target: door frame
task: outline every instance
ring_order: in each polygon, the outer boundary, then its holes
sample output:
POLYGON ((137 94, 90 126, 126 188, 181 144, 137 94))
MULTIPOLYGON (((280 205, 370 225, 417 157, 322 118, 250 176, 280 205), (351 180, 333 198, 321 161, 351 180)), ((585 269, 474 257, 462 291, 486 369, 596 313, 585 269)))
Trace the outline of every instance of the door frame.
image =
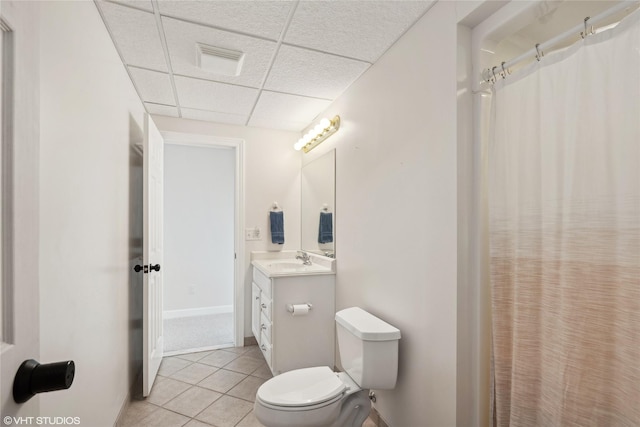
POLYGON ((234 346, 239 347, 244 345, 244 316, 245 310, 244 303, 245 291, 244 287, 245 275, 244 263, 245 253, 245 246, 243 230, 244 218, 244 139, 223 137, 167 131, 161 131, 165 144, 180 145, 210 148, 234 148, 235 156, 234 223, 234 247, 235 251, 234 274, 234 346))

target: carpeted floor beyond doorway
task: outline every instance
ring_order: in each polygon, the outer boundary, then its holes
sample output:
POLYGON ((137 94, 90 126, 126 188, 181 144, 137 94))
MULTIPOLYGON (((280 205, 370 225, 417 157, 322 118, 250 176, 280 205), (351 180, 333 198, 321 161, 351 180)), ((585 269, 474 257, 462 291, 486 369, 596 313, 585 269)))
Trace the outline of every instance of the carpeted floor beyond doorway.
POLYGON ((223 313, 221 314, 206 315, 167 319, 164 320, 164 352, 171 352, 227 345, 233 345, 233 313, 223 313))

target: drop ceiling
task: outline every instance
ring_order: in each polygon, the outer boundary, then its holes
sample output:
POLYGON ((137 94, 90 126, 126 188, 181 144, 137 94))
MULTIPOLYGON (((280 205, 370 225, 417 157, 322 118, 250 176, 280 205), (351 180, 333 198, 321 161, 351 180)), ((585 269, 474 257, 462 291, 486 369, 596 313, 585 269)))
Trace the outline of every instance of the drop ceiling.
POLYGON ((371 66, 429 9, 433 1, 368 1, 346 0, 320 1, 218 1, 123 0, 119 1, 96 0, 100 13, 140 97, 149 113, 229 124, 300 131, 308 125, 371 66), (197 43, 245 53, 241 71, 237 76, 218 74, 198 68, 196 59, 197 43))

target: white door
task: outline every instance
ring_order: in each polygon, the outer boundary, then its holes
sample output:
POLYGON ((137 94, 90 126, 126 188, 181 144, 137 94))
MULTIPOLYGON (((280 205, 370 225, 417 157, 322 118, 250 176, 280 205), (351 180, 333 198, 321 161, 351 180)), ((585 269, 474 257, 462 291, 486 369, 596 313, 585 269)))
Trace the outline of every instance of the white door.
POLYGON ((163 271, 161 267, 163 258, 163 138, 149 115, 145 113, 145 130, 143 152, 144 159, 143 164, 144 184, 143 199, 143 263, 144 267, 143 292, 143 397, 149 395, 162 360, 163 354, 163 271))
POLYGON ((39 415, 39 400, 38 395, 21 405, 14 402, 12 389, 15 375, 20 365, 27 359, 39 360, 39 285, 38 272, 39 258, 38 211, 39 187, 38 160, 39 155, 38 134, 38 92, 32 89, 38 82, 37 67, 33 67, 33 59, 37 57, 37 31, 33 32, 32 23, 37 14, 37 6, 32 2, 10 2, 0 1, 0 100, 0 138, 1 142, 0 167, 1 206, 0 249, 0 412, 4 424, 13 424, 4 417, 22 417, 39 415), (11 73, 3 73, 10 70, 21 79, 12 79, 11 73), (20 96, 11 100, 11 90, 20 96))

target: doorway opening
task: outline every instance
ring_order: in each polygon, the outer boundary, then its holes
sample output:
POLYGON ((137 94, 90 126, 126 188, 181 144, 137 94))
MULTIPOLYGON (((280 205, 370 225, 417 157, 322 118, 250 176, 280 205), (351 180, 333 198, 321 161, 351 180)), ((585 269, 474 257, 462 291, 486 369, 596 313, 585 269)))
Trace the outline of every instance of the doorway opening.
POLYGON ((164 176, 164 275, 163 322, 165 355, 173 355, 242 345, 242 338, 238 341, 238 331, 244 331, 240 321, 244 317, 241 300, 237 298, 240 277, 236 262, 239 240, 241 177, 240 173, 242 142, 205 138, 195 141, 192 136, 167 134, 165 136, 164 176))

